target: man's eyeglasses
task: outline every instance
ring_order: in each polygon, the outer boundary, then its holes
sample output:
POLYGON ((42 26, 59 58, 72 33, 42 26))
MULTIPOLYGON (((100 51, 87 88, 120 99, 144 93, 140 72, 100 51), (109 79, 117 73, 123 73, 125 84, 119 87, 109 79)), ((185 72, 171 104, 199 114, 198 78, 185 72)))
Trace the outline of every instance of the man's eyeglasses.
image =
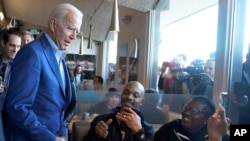
POLYGON ((204 111, 198 108, 189 106, 184 106, 183 108, 183 112, 190 112, 191 115, 197 115, 195 114, 206 113, 204 111))

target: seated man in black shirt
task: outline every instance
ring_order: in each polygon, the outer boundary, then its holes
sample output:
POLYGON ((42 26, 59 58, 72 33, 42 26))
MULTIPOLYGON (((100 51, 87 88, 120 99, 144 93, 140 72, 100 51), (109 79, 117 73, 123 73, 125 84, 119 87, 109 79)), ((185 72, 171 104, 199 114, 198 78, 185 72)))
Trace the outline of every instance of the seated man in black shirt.
POLYGON ((90 129, 87 136, 82 140, 87 141, 107 141, 105 140, 114 141, 152 141, 154 133, 153 127, 146 122, 138 110, 139 106, 143 103, 144 99, 144 88, 141 83, 135 81, 131 81, 125 86, 121 95, 121 107, 114 108, 112 113, 97 116, 92 122, 90 126, 90 129))

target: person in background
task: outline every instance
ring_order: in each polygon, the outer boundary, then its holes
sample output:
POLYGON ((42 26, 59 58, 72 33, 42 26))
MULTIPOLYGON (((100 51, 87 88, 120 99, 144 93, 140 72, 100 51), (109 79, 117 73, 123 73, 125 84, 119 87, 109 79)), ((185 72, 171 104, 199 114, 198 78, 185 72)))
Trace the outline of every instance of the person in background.
POLYGON ((166 115, 158 105, 160 102, 160 94, 154 89, 150 88, 150 89, 145 90, 145 101, 141 107, 140 106, 140 111, 143 116, 144 116, 145 120, 151 124, 164 124, 167 120, 167 119, 166 115))
POLYGON ((20 49, 21 43, 21 36, 19 32, 13 29, 9 29, 4 31, 3 34, 1 41, 2 53, 0 56, 0 84, 1 89, 0 92, 0 131, 2 134, 0 138, 1 141, 4 141, 4 137, 5 137, 3 133, 3 124, 5 124, 5 118, 6 114, 3 108, 3 104, 5 100, 6 95, 8 90, 9 84, 9 80, 11 68, 11 64, 17 53, 20 49))
POLYGON ((82 71, 82 67, 79 63, 78 66, 77 64, 74 70, 74 81, 77 88, 78 89, 82 88, 81 87, 81 85, 84 79, 84 72, 82 71))
POLYGON ((164 94, 188 94, 189 92, 187 87, 187 83, 185 81, 181 81, 178 77, 183 75, 183 71, 182 70, 184 66, 183 64, 183 60, 177 57, 178 58, 174 58, 171 62, 163 62, 161 70, 161 74, 159 79, 158 82, 158 87, 159 89, 164 91, 164 94))
POLYGON ((153 127, 145 121, 143 117, 139 111, 139 106, 143 104, 144 98, 144 94, 145 90, 142 84, 136 81, 131 81, 125 86, 122 92, 121 97, 121 107, 114 108, 112 113, 105 114, 97 116, 91 123, 89 133, 84 137, 83 141, 102 141, 106 140, 113 141, 121 141, 119 140, 128 141, 152 141, 154 133, 153 127))
POLYGON ((88 111, 89 114, 104 114, 112 112, 112 109, 116 107, 119 104, 120 100, 120 95, 121 95, 118 89, 114 88, 110 88, 108 91, 108 93, 106 95, 106 100, 98 103, 91 107, 90 108, 88 111))
MULTIPOLYGON (((167 141, 165 140, 174 141, 181 141, 179 140, 188 141, 188 140, 195 141, 204 141, 208 140, 209 136, 208 135, 207 124, 208 120, 215 112, 215 107, 213 103, 211 101, 204 97, 200 96, 197 96, 193 98, 183 107, 182 114, 182 119, 177 119, 165 124, 155 133, 155 137, 154 140, 157 141, 167 141)), ((226 135, 224 136, 223 137, 223 141, 228 141, 230 136, 226 135)), ((210 135, 212 134, 210 131, 210 135)))
POLYGON ((246 56, 246 60, 243 64, 242 73, 242 77, 241 84, 243 88, 241 88, 240 93, 234 92, 234 93, 229 95, 233 102, 237 104, 239 108, 238 120, 238 124, 250 124, 250 114, 247 113, 249 113, 250 105, 249 99, 250 97, 250 62, 250 43, 249 45, 248 52, 246 56))
POLYGON ((202 73, 198 74, 199 79, 197 84, 193 85, 193 87, 191 91, 191 94, 196 95, 201 95, 206 97, 211 100, 212 100, 213 92, 214 77, 215 65, 215 61, 214 59, 210 59, 206 61, 204 65, 204 73, 202 73))
POLYGON ((183 60, 183 68, 186 68, 187 62, 187 56, 184 54, 180 54, 178 55, 177 56, 177 57, 183 60))
POLYGON ((80 32, 83 16, 82 12, 73 5, 66 3, 62 3, 54 7, 49 16, 47 31, 37 39, 30 43, 25 45, 19 52, 12 63, 10 82, 10 86, 7 95, 4 107, 7 113, 6 137, 8 141, 28 141, 32 140, 39 141, 67 141, 67 130, 65 120, 65 113, 72 99, 71 84, 64 58, 66 54, 67 49, 76 38, 78 33, 80 32))
POLYGON ((100 76, 94 76, 93 79, 93 83, 94 89, 97 89, 102 88, 103 82, 103 78, 100 76))
POLYGON ((25 30, 26 31, 21 32, 22 43, 21 46, 23 46, 30 42, 34 40, 34 38, 33 33, 32 35, 29 31, 25 30))

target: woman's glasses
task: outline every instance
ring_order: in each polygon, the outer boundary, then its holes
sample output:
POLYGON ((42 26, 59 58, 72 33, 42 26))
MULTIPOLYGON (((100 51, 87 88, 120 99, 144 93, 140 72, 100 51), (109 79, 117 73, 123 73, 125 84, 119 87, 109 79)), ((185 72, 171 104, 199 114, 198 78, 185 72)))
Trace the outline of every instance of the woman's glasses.
POLYGON ((183 112, 190 112, 191 115, 197 115, 195 114, 206 113, 204 111, 198 108, 194 107, 192 107, 187 105, 183 107, 183 112))

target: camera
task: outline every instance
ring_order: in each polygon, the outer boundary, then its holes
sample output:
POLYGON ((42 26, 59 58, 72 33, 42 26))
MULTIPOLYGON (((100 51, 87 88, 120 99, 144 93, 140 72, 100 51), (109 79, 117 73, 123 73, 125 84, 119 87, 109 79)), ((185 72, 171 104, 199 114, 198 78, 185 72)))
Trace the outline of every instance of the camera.
POLYGON ((205 72, 204 71, 203 67, 202 65, 198 65, 196 66, 188 66, 187 68, 183 69, 174 69, 173 72, 182 72, 180 73, 176 73, 175 79, 178 81, 185 82, 183 81, 188 81, 192 80, 192 83, 196 83, 195 84, 199 82, 202 76, 201 73, 205 72))

